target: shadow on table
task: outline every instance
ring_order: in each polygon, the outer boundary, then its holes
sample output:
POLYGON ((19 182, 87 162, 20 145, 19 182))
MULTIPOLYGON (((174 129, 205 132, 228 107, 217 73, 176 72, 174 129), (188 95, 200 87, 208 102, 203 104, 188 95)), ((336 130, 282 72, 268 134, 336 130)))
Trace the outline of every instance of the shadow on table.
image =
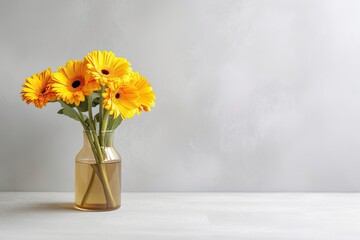
POLYGON ((29 206, 32 207, 34 209, 48 211, 79 211, 74 208, 74 203, 69 202, 59 203, 52 203, 46 202, 48 203, 39 203, 31 205, 29 206))
POLYGON ((74 208, 74 204, 70 202, 63 202, 57 203, 59 202, 53 203, 49 202, 46 202, 42 203, 30 203, 19 206, 15 208, 9 209, 12 212, 32 213, 39 212, 74 212, 79 211, 74 208))

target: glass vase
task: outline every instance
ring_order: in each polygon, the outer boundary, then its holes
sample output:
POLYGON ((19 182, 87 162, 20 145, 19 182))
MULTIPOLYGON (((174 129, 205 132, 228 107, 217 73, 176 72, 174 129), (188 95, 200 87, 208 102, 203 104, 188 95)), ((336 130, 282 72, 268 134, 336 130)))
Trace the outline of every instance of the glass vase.
POLYGON ((84 132, 84 143, 83 147, 77 155, 75 163, 75 208, 80 210, 97 211, 105 211, 118 209, 121 204, 121 157, 113 146, 114 131, 106 131, 99 134, 89 130, 84 132))

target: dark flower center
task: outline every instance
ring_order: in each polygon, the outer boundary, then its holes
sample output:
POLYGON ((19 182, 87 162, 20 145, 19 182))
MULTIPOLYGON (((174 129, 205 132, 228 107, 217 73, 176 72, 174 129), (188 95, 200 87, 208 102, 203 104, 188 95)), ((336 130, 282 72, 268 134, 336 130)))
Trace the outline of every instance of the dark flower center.
POLYGON ((72 83, 72 87, 75 88, 79 87, 81 83, 80 80, 76 80, 72 83))
POLYGON ((120 94, 118 93, 116 93, 115 97, 116 99, 120 98, 120 94))
POLYGON ((44 88, 41 93, 42 94, 44 94, 46 92, 46 88, 44 88))
POLYGON ((103 69, 101 70, 102 74, 107 75, 109 74, 109 71, 105 69, 103 69))

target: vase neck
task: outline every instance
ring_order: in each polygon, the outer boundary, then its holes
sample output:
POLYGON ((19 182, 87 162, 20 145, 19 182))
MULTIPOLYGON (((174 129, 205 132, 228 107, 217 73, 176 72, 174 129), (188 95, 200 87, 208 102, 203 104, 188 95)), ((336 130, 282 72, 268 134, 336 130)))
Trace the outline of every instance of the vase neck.
POLYGON ((91 148, 91 144, 90 144, 89 140, 93 141, 93 139, 91 138, 95 137, 97 138, 100 146, 103 147, 113 147, 114 131, 112 131, 114 130, 101 132, 100 136, 98 133, 94 133, 88 130, 83 132, 84 140, 84 147, 88 147, 91 148), (89 138, 90 136, 90 140, 89 138))

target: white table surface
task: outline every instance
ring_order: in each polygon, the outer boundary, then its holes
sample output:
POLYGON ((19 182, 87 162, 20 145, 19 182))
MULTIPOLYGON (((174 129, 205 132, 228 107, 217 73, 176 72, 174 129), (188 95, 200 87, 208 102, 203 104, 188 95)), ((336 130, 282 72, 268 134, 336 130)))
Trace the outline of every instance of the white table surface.
POLYGON ((0 240, 25 239, 47 240, 58 239, 64 240, 71 239, 99 239, 103 240, 112 239, 122 240, 127 239, 154 239, 158 240, 197 239, 272 239, 276 240, 285 239, 312 239, 331 240, 360 239, 360 194, 356 193, 122 193, 122 207, 116 211, 106 212, 82 212, 72 208, 73 193, 46 193, 0 192, 0 240))

